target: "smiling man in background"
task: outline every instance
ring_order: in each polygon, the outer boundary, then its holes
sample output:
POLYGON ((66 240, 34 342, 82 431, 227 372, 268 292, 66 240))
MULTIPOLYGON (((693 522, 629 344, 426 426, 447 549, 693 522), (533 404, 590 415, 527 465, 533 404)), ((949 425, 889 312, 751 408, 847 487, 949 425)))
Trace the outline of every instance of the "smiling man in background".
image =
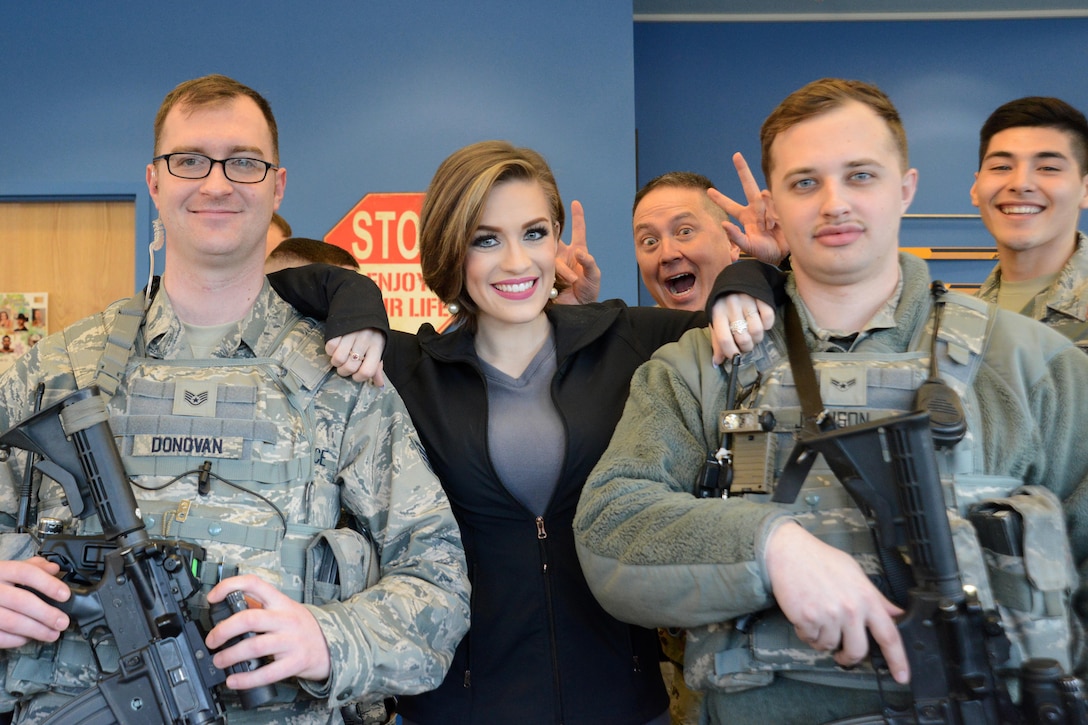
POLYGON ((1088 238, 1077 230, 1080 212, 1088 205, 1088 124, 1083 113, 1058 98, 1026 97, 1005 103, 991 114, 980 131, 979 167, 970 196, 998 247, 999 263, 980 287, 979 297, 1046 323, 1074 341, 1082 349, 1088 351, 1088 238))

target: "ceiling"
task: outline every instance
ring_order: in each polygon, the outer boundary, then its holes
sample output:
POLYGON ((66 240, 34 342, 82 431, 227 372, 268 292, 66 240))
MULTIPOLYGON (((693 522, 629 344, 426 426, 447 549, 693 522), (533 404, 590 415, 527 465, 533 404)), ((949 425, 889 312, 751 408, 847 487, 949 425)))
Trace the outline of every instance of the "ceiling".
POLYGON ((633 0, 634 19, 641 22, 706 22, 721 21, 742 22, 808 20, 875 20, 972 19, 1088 17, 1088 0, 633 0))

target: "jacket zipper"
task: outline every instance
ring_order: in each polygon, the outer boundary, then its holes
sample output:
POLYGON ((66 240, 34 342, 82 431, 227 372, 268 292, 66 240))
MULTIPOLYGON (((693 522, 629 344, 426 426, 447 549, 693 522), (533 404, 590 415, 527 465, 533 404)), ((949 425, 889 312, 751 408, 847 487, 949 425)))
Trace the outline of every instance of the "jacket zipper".
POLYGON ((549 568, 546 541, 548 537, 543 516, 536 516, 535 521, 537 532, 536 536, 539 542, 542 562, 542 574, 544 578, 544 585, 549 625, 549 634, 552 651, 552 661, 553 679, 556 692, 557 722, 562 723, 563 706, 562 699, 561 679, 558 664, 558 647, 555 632, 555 614, 552 593, 550 585, 549 568))
MULTIPOLYGON (((464 638, 465 640, 466 665, 463 677, 463 688, 467 689, 471 688, 472 655, 472 648, 471 633, 467 633, 464 638)), ((475 610, 475 593, 476 567, 472 566, 469 571, 469 579, 472 586, 470 590, 470 602, 469 609, 470 613, 475 610)))

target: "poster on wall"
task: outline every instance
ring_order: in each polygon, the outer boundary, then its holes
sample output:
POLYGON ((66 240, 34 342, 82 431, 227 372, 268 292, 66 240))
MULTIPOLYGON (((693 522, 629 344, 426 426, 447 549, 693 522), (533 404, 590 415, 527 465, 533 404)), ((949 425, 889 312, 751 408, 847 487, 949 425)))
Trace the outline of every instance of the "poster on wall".
POLYGON ((18 356, 32 347, 46 335, 48 330, 48 294, 43 292, 36 293, 0 292, 0 373, 10 367, 18 356))

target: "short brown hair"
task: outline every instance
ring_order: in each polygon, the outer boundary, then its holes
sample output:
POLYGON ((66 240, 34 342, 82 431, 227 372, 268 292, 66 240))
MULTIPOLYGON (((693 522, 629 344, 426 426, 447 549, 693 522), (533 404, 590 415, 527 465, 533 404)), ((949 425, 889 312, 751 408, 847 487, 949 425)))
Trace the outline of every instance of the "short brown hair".
POLYGON ((474 328, 477 308, 465 290, 465 261, 473 234, 479 225, 488 196, 495 186, 511 180, 530 180, 539 183, 548 201, 551 216, 561 232, 565 219, 564 208, 553 174, 544 158, 532 149, 516 147, 505 141, 492 140, 480 142, 461 148, 446 158, 438 168, 425 194, 420 220, 419 242, 421 266, 424 282, 445 303, 456 302, 460 309, 457 316, 463 325, 474 328))
POLYGON ((290 237, 280 242, 268 255, 267 260, 281 260, 285 262, 297 262, 301 264, 319 263, 352 268, 358 271, 359 267, 357 260, 351 253, 341 247, 318 240, 298 237, 290 237))
MULTIPOLYGON (((640 202, 650 193, 655 190, 664 188, 689 189, 702 192, 714 187, 713 183, 708 177, 694 172, 680 171, 671 171, 660 175, 647 182, 636 194, 632 208, 632 215, 634 215, 640 202)), ((720 219, 724 220, 728 219, 728 215, 704 194, 705 206, 708 212, 720 219)))
POLYGON ((787 96, 766 119, 761 128, 761 163, 765 181, 770 187, 771 157, 771 147, 777 135, 802 122, 837 109, 851 101, 856 101, 870 108, 887 123, 898 150, 903 172, 909 167, 906 133, 897 110, 886 94, 874 85, 861 81, 832 78, 824 78, 810 83, 787 96))
POLYGON ((292 237, 293 231, 291 226, 287 220, 277 212, 272 215, 270 226, 274 226, 282 232, 285 240, 292 237))
POLYGON ((266 99, 253 89, 224 75, 212 74, 178 84, 164 99, 155 118, 154 127, 154 146, 153 155, 159 155, 161 134, 166 117, 174 106, 181 104, 193 110, 200 108, 222 104, 240 96, 252 99, 257 105, 268 123, 272 144, 272 163, 279 164, 278 141, 278 128, 270 105, 266 99))

